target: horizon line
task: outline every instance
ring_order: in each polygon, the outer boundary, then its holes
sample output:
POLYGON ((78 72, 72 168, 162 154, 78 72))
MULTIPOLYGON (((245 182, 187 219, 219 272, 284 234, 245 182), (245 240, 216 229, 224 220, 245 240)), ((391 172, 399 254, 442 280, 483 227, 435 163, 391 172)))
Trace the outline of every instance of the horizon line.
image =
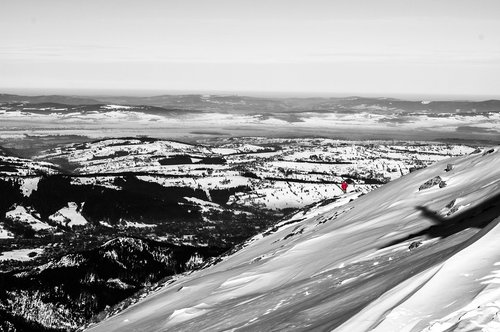
POLYGON ((441 100, 445 101, 472 100, 476 101, 495 100, 500 100, 500 95, 457 94, 459 93, 442 94, 422 93, 418 92, 412 93, 399 93, 389 92, 385 93, 367 92, 329 92, 319 91, 315 92, 311 91, 270 91, 240 90, 208 90, 200 89, 186 90, 164 89, 102 89, 82 88, 78 89, 72 88, 6 88, 0 87, 0 94, 11 94, 29 96, 47 96, 54 95, 80 97, 156 97, 166 95, 208 95, 252 97, 283 98, 348 98, 353 97, 380 98, 390 98, 406 100, 431 100, 436 101, 441 100))

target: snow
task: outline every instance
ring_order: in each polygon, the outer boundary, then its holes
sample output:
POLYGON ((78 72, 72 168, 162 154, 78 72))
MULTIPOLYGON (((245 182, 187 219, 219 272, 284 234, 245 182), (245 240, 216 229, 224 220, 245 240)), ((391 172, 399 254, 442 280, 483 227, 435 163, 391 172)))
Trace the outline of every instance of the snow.
POLYGON ((53 229, 53 227, 33 216, 33 212, 31 208, 29 212, 24 206, 17 205, 14 209, 7 212, 5 216, 6 219, 11 219, 11 220, 29 225, 34 231, 37 231, 49 229, 53 229))
POLYGON ((0 224, 0 239, 5 239, 14 238, 14 235, 9 231, 4 228, 2 224, 0 224))
POLYGON ((108 188, 110 189, 119 190, 122 188, 121 187, 114 185, 115 180, 120 179, 120 177, 114 176, 100 176, 96 177, 72 177, 71 180, 71 184, 74 185, 94 185, 108 188))
POLYGON ((154 224, 149 224, 124 220, 121 220, 120 224, 114 226, 104 221, 99 221, 99 223, 103 226, 110 228, 153 228, 157 226, 154 224))
POLYGON ((141 223, 137 222, 125 221, 125 227, 128 228, 151 228, 156 227, 156 225, 141 223))
POLYGON ((104 226, 110 228, 114 228, 113 225, 110 224, 104 221, 100 221, 99 223, 104 226))
POLYGON ((79 209, 77 203, 73 202, 68 202, 68 206, 61 209, 49 217, 50 220, 59 224, 64 225, 69 227, 86 225, 88 222, 80 213, 81 208, 79 209))
MULTIPOLYGON (((246 193, 237 193, 229 198, 228 204, 263 206, 270 209, 297 208, 318 202, 326 197, 334 197, 344 194, 339 186, 335 184, 309 183, 301 183, 282 181, 276 182, 273 181, 269 182, 261 182, 252 192, 246 193)), ((369 191, 368 188, 373 186, 358 185, 355 190, 359 190, 358 195, 365 191, 369 191)), ((352 185, 347 191, 353 190, 352 185)))
POLYGON ((169 318, 170 321, 175 323, 179 323, 187 320, 195 318, 195 317, 200 315, 207 311, 207 307, 208 307, 204 302, 193 307, 179 309, 174 311, 169 318))
POLYGON ((187 201, 203 207, 209 207, 220 208, 220 205, 215 203, 209 202, 193 197, 185 197, 183 198, 187 201))
POLYGON ((337 185, 347 176, 358 180, 355 186, 349 186, 348 190, 364 193, 376 188, 379 184, 365 184, 365 179, 372 179, 376 183, 383 183, 409 173, 411 169, 421 167, 450 156, 470 153, 474 148, 462 145, 410 142, 400 143, 383 141, 355 142, 326 139, 296 139, 245 137, 237 140, 229 137, 215 142, 208 140, 203 144, 194 145, 165 140, 148 140, 132 138, 99 140, 95 142, 72 144, 55 148, 40 154, 37 158, 51 160, 65 159, 80 166, 74 171, 88 175, 71 179, 73 184, 84 184, 100 186, 116 190, 122 189, 115 179, 116 173, 127 172, 141 173, 139 180, 157 183, 166 187, 185 187, 204 190, 211 201, 210 190, 233 188, 240 186, 247 187, 248 191, 239 189, 229 199, 230 207, 275 209, 300 208, 324 199, 337 197, 343 193, 337 185), (227 162, 221 165, 209 164, 160 165, 163 159, 181 155, 197 162, 207 158, 223 158, 227 162))
POLYGON ((37 267, 38 272, 41 272, 47 269, 51 269, 59 267, 73 267, 81 265, 84 261, 85 260, 81 254, 69 254, 61 257, 59 260, 55 261, 49 261, 48 263, 41 265, 37 267))
POLYGON ((462 331, 465 326, 480 326, 493 331, 498 325, 500 294, 500 243, 496 240, 500 235, 499 219, 491 222, 498 215, 497 200, 500 193, 500 154, 496 148, 493 153, 472 155, 446 160, 393 181, 353 201, 340 201, 312 207, 281 222, 279 226, 251 239, 238 251, 217 264, 182 277, 140 301, 135 305, 89 329, 93 331, 129 331, 141 329, 186 331, 203 330, 323 330, 356 331, 360 330, 393 331, 443 331, 449 328, 462 331), (448 185, 419 191, 421 184, 439 175, 448 185), (453 199, 463 208, 448 217, 439 214, 453 199), (446 228, 439 228, 443 233, 433 233, 437 225, 447 222, 459 228, 448 234, 446 228), (423 240, 419 247, 411 250, 405 249, 415 240, 423 240), (486 228, 474 226, 480 220, 490 221, 486 228), (454 165, 453 170, 445 172, 447 162, 454 165))
POLYGON ((14 175, 17 176, 23 188, 23 191, 26 195, 31 193, 32 189, 36 189, 38 181, 34 177, 33 179, 33 174, 53 174, 58 173, 57 167, 53 164, 46 162, 38 162, 28 159, 6 156, 0 156, 0 163, 11 166, 14 168, 12 171, 1 171, 2 175, 6 175, 10 176, 14 175))
MULTIPOLYGON (((437 266, 421 273, 414 277, 403 282, 372 303, 359 313, 342 325, 337 330, 338 332, 363 331, 371 331, 370 327, 376 326, 380 317, 386 316, 388 310, 414 292, 431 278, 435 275, 436 271, 441 267, 437 266)), ((386 330, 388 331, 397 331, 394 326, 386 330)))
POLYGON ((112 280, 111 278, 106 281, 108 284, 109 285, 115 288, 124 289, 128 289, 134 287, 130 285, 117 278, 113 278, 112 280))
MULTIPOLYGON (((413 329, 423 330, 429 323, 432 327, 429 331, 441 331, 454 325, 463 319, 465 315, 481 306, 487 305, 494 299, 500 300, 500 284, 496 281, 497 269, 494 264, 500 260, 500 226, 498 217, 489 228, 482 230, 484 234, 479 241, 473 243, 446 261, 435 275, 424 285, 406 300, 395 307, 377 327, 374 331, 386 331, 390 330, 409 331, 413 329)), ((495 311, 500 314, 500 310, 495 311)))
POLYGON ((37 190, 40 179, 39 177, 36 177, 32 178, 26 178, 22 179, 22 187, 21 185, 22 192, 25 197, 29 197, 33 191, 37 190))
POLYGON ((161 184, 163 186, 168 187, 172 187, 181 186, 179 187, 201 188, 205 190, 231 188, 241 186, 246 186, 251 183, 250 179, 237 175, 239 173, 232 171, 225 171, 223 176, 205 176, 200 178, 192 177, 178 177, 172 178, 161 176, 156 176, 142 175, 136 176, 139 180, 161 184))
POLYGON ((19 249, 3 252, 0 255, 0 261, 11 260, 23 261, 27 261, 31 260, 35 258, 42 253, 43 253, 44 249, 42 248, 35 248, 31 249, 19 249), (29 254, 33 252, 37 254, 30 258, 29 254))
POLYGON ((100 108, 111 110, 120 109, 131 109, 135 108, 131 106, 115 105, 111 104, 109 105, 105 105, 100 108))

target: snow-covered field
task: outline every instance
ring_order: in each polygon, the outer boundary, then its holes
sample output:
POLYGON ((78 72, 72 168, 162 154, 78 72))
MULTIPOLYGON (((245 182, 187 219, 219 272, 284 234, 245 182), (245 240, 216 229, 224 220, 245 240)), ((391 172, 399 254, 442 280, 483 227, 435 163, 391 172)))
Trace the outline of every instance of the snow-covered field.
POLYGON ((52 229, 53 227, 42 221, 35 217, 33 211, 28 211, 25 207, 21 206, 17 206, 12 210, 8 211, 5 216, 6 219, 9 219, 15 222, 22 223, 28 225, 35 231, 43 230, 52 229))
POLYGON ((5 239, 14 238, 14 237, 13 233, 7 230, 2 226, 4 225, 0 225, 0 239, 5 239))
POLYGON ((52 222, 60 224, 68 227, 79 226, 83 226, 87 224, 87 220, 79 213, 83 207, 74 202, 69 202, 67 206, 61 209, 49 217, 52 222))
POLYGON ((293 139, 248 137, 236 139, 230 138, 196 144, 186 144, 173 141, 134 139, 109 139, 93 142, 68 145, 41 152, 35 159, 48 161, 64 159, 75 167, 74 173, 96 176, 73 178, 71 183, 92 184, 119 189, 114 183, 113 175, 124 172, 137 173, 140 180, 158 183, 165 187, 187 187, 206 191, 222 189, 247 187, 251 190, 234 194, 229 203, 238 206, 252 206, 270 209, 297 208, 328 198, 339 196, 342 192, 338 186, 346 177, 355 179, 357 191, 367 192, 379 184, 396 179, 416 168, 420 168, 449 157, 470 153, 475 149, 469 146, 438 143, 366 141, 357 142, 327 139, 293 139), (214 164, 209 160, 218 160, 214 164))
POLYGON ((491 331, 498 329, 500 313, 500 289, 498 281, 500 218, 499 198, 500 194, 500 147, 465 156, 448 159, 393 181, 355 200, 334 201, 314 207, 249 240, 243 248, 215 265, 182 277, 142 300, 135 305, 89 329, 95 331, 167 330, 172 331, 280 331, 284 330, 395 331, 491 331), (423 185, 434 179, 432 186, 423 185))
POLYGON ((10 166, 4 169, 0 169, 0 176, 10 176, 23 177, 30 178, 30 180, 26 179, 23 191, 27 194, 36 188, 37 183, 34 179, 37 175, 46 174, 54 174, 58 173, 57 167, 53 164, 46 162, 39 162, 28 159, 20 158, 9 156, 0 156, 0 165, 8 165, 10 166))
POLYGON ((31 260, 35 258, 40 254, 43 253, 44 249, 42 248, 29 248, 27 249, 19 249, 8 251, 7 251, 0 253, 0 261, 10 260, 23 261, 27 261, 31 260))
MULTIPOLYGON (((228 204, 234 204, 238 206, 260 206, 272 209, 299 208, 306 206, 327 198, 342 196, 343 192, 339 186, 335 184, 309 183, 299 183, 283 181, 271 181, 267 183, 258 185, 254 191, 247 193, 238 193, 231 196, 228 204)), ((348 188, 347 192, 355 191, 365 193, 377 187, 373 185, 356 185, 348 188)))

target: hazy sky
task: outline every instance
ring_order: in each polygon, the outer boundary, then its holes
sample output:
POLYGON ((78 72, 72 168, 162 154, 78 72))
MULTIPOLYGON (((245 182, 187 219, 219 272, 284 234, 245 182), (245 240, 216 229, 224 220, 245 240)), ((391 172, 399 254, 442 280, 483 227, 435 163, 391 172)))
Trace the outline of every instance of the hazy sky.
POLYGON ((500 96, 500 1, 464 0, 348 0, 344 1, 326 0, 136 0, 32 0, 0 0, 0 89, 85 90, 223 91, 302 92, 313 94, 372 94, 388 96, 398 94, 489 96, 500 96))

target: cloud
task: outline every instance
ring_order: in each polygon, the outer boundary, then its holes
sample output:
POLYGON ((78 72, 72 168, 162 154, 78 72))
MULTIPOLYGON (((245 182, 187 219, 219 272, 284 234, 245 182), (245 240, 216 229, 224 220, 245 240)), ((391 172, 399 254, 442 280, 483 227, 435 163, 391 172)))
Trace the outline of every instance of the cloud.
POLYGON ((161 63, 177 63, 222 64, 226 63, 241 64, 285 64, 358 63, 375 64, 379 63, 394 64, 479 64, 500 65, 500 52, 410 52, 381 52, 365 50, 361 50, 350 52, 321 52, 295 51, 265 50, 232 49, 231 52, 214 47, 201 52, 194 48, 190 50, 173 50, 166 46, 135 47, 92 44, 79 45, 13 46, 0 45, 0 60, 21 61, 65 61, 100 62, 115 61, 132 62, 151 61, 161 63))

